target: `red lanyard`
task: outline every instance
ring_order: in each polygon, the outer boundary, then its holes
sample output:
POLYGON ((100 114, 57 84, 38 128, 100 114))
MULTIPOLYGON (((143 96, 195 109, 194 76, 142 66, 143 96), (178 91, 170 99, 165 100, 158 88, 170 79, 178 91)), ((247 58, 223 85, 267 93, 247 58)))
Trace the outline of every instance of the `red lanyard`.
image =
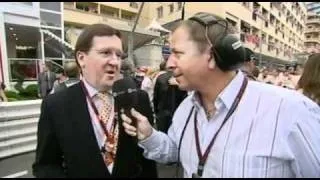
POLYGON ((204 166, 208 157, 210 151, 212 147, 217 136, 224 125, 236 109, 243 95, 245 90, 248 83, 248 81, 246 77, 245 77, 243 81, 242 85, 236 97, 233 102, 231 107, 223 121, 222 124, 213 137, 210 143, 206 149, 204 154, 202 155, 200 147, 198 131, 197 124, 197 111, 195 112, 194 119, 194 125, 196 144, 197 152, 199 160, 198 168, 197 170, 197 174, 193 174, 193 176, 199 176, 201 177, 203 173, 204 166))
MULTIPOLYGON (((80 81, 80 84, 84 92, 87 99, 88 99, 91 106, 92 107, 97 119, 99 122, 99 123, 105 134, 109 141, 110 136, 111 138, 110 134, 109 134, 105 124, 100 117, 99 114, 98 110, 96 106, 93 102, 91 97, 89 95, 88 91, 85 86, 83 81, 80 81)), ((114 127, 115 124, 115 120, 113 120, 113 122, 112 126, 114 127)), ((113 128, 113 132, 114 130, 116 128, 113 128)))

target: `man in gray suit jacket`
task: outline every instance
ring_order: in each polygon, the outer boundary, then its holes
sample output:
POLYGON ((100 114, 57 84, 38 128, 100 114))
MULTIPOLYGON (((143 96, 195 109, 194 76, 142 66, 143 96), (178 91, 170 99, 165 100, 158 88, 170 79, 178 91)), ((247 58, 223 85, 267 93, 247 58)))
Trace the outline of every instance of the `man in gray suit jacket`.
POLYGON ((44 71, 40 73, 38 77, 38 93, 39 97, 43 98, 49 94, 53 87, 54 82, 56 79, 56 75, 55 73, 51 71, 51 64, 48 63, 50 62, 46 62, 44 65, 43 70, 44 71))

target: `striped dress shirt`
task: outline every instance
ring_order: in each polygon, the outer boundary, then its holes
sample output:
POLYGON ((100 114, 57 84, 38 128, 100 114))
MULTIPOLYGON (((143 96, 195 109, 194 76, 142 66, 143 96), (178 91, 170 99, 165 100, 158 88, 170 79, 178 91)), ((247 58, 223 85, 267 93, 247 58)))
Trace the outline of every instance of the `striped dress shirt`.
MULTIPOLYGON (((320 177, 320 108, 308 98, 297 92, 279 87, 250 80, 237 109, 225 124, 218 135, 206 161, 202 177, 249 177, 268 178, 275 177, 279 178, 300 177, 320 177)), ((167 135, 154 129, 150 137, 138 143, 144 150, 145 157, 155 160, 161 163, 176 162, 178 155, 178 147, 182 132, 191 108, 194 106, 197 112, 197 125, 199 132, 199 137, 201 152, 203 153, 220 126, 240 88, 244 77, 243 73, 239 71, 235 77, 219 95, 214 104, 216 108, 216 112, 209 121, 206 117, 204 109, 199 102, 197 93, 193 93, 184 100, 174 114, 173 121, 167 135)), ((195 113, 192 113, 190 121, 187 126, 181 144, 180 159, 184 172, 184 177, 191 177, 192 173, 196 173, 199 160, 197 153, 196 146, 194 128, 194 117, 195 113)))

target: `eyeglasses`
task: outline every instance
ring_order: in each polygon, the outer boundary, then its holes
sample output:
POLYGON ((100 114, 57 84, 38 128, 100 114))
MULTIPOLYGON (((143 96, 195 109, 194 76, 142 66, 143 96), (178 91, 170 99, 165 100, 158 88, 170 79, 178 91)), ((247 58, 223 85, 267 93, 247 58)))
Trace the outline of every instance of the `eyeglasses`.
POLYGON ((124 53, 120 50, 111 48, 108 48, 104 49, 91 49, 95 51, 104 58, 112 58, 114 55, 115 54, 117 58, 117 60, 121 61, 122 60, 125 58, 125 53, 124 53))

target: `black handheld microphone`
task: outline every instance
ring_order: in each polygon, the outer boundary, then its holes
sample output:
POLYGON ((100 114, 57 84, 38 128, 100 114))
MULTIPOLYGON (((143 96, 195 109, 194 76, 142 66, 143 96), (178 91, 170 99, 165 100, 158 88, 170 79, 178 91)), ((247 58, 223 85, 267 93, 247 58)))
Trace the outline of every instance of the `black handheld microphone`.
MULTIPOLYGON (((115 100, 115 109, 116 107, 118 113, 121 113, 120 110, 124 110, 125 115, 131 119, 132 121, 131 125, 132 125, 137 128, 137 120, 132 116, 130 111, 132 107, 133 108, 137 109, 136 108, 138 104, 138 89, 135 82, 133 78, 129 77, 125 77, 115 82, 114 82, 112 90, 113 96, 115 100)), ((136 156, 139 152, 137 144, 138 140, 137 137, 131 137, 133 141, 134 145, 130 151, 132 152, 133 156, 131 157, 134 163, 132 167, 132 171, 134 175, 135 176, 139 176, 142 170, 138 160, 137 159, 138 156, 136 156)))
POLYGON ((131 115, 130 110, 132 108, 136 108, 136 107, 138 103, 138 90, 135 82, 132 78, 128 77, 124 77, 124 78, 117 81, 113 84, 112 92, 115 100, 115 107, 117 108, 118 112, 123 109, 126 116, 128 116, 132 121, 132 125, 136 127, 136 119, 131 115))

